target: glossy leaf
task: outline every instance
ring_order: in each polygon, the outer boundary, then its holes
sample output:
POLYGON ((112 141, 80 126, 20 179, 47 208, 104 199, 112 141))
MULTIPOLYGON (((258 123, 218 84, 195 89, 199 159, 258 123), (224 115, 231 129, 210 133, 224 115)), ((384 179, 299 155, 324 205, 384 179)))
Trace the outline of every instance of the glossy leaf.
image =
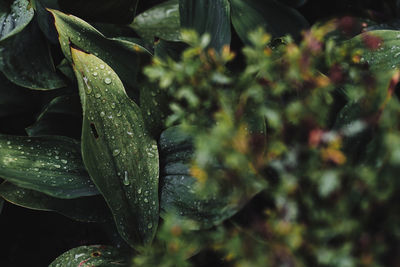
POLYGON ((159 136, 164 129, 165 125, 165 120, 169 112, 169 106, 168 97, 165 91, 161 90, 156 84, 148 84, 141 87, 140 98, 140 106, 146 127, 149 133, 153 138, 158 139, 159 136))
POLYGON ((111 215, 105 202, 101 196, 95 196, 72 199, 65 199, 55 198, 37 191, 23 188, 8 182, 5 182, 0 185, 0 196, 11 203, 25 208, 43 211, 54 211, 72 219, 83 222, 106 222, 110 219, 111 215))
POLYGON ((157 143, 146 131, 140 108, 127 96, 121 81, 114 71, 103 61, 93 55, 71 48, 75 73, 78 80, 81 99, 84 114, 82 131, 82 145, 83 159, 91 177, 103 195, 111 209, 120 234, 131 246, 150 243, 156 232, 159 216, 158 211, 158 178, 159 172, 157 143))
POLYGON ((138 15, 130 26, 144 39, 152 43, 155 37, 158 37, 170 41, 180 41, 180 27, 179 4, 179 0, 170 0, 153 7, 138 15))
POLYGON ((82 18, 89 21, 97 22, 101 22, 118 24, 128 24, 132 22, 136 11, 136 7, 139 1, 140 0, 88 0, 84 1, 78 0, 58 0, 59 5, 64 12, 72 14, 82 18))
POLYGON ((302 30, 308 27, 308 23, 302 15, 295 10, 280 3, 274 0, 266 0, 262 1, 252 0, 231 0, 232 16, 232 23, 241 40, 246 44, 251 44, 248 38, 249 33, 260 27, 264 28, 269 33, 273 36, 278 37, 290 34, 295 37, 299 36, 302 30))
POLYGON ((107 63, 127 85, 133 88, 137 87, 137 77, 139 70, 139 64, 150 60, 150 53, 141 46, 126 40, 107 38, 88 23, 75 16, 65 14, 59 11, 54 10, 50 10, 55 20, 55 24, 59 37, 61 48, 66 58, 71 62, 70 42, 76 46, 84 48, 86 52, 90 53, 95 55, 107 63))
POLYGON ((32 21, 32 22, 16 35, 1 42, 0 46, 2 49, 1 53, 0 68, 7 78, 16 84, 20 86, 32 89, 42 90, 57 89, 65 86, 63 79, 57 74, 50 53, 48 45, 35 20, 32 21))
POLYGON ((179 0, 181 28, 195 29, 200 34, 209 33, 211 37, 210 46, 218 51, 220 51, 224 45, 230 45, 231 39, 230 8, 230 4, 228 0, 179 0))
POLYGON ((0 42, 18 33, 24 29, 29 23, 32 19, 34 15, 34 11, 33 8, 29 7, 29 1, 25 0, 14 0, 10 6, 10 1, 1 1, 0 6, 0 42))
POLYGON ((195 223, 193 229, 206 229, 218 224, 231 217, 239 211, 248 200, 263 189, 263 185, 256 185, 250 190, 246 190, 232 186, 229 190, 223 190, 229 193, 213 195, 209 194, 203 195, 197 191, 197 180, 190 175, 190 164, 193 154, 193 143, 191 137, 180 129, 178 125, 167 129, 162 133, 159 141, 161 162, 161 195, 160 202, 162 211, 160 216, 164 217, 171 213, 179 214, 179 217, 183 220, 189 220, 195 223))
POLYGON ((81 134, 82 114, 81 106, 79 96, 71 95, 64 95, 55 98, 49 103, 39 116, 34 124, 25 129, 29 136, 36 136, 53 135, 66 136, 77 139, 80 139, 81 134))
POLYGON ((84 167, 81 157, 80 144, 75 140, 65 137, 58 136, 32 137, 0 135, 0 177, 17 185, 24 188, 36 190, 54 197, 70 199, 85 196, 91 196, 99 193, 91 181, 84 167))
POLYGON ((117 267, 129 266, 127 258, 120 250, 109 246, 99 245, 94 245, 90 246, 83 246, 72 249, 64 253, 55 259, 48 267, 59 267, 64 266, 79 267, 83 266, 102 267, 106 267, 119 266, 117 267))
POLYGON ((360 34, 349 41, 353 46, 358 48, 362 50, 362 55, 361 62, 368 63, 372 70, 386 71, 396 69, 400 69, 400 31, 390 30, 376 30, 360 34))

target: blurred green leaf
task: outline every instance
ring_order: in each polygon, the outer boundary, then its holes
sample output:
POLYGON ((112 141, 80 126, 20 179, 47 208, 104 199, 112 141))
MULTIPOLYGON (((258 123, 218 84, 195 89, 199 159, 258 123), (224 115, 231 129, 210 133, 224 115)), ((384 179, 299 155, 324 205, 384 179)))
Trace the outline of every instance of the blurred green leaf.
POLYGON ((135 17, 134 22, 130 25, 142 38, 151 43, 153 43, 155 36, 169 41, 180 41, 180 28, 179 5, 179 0, 171 0, 162 3, 149 9, 135 17))
POLYGON ((34 15, 34 11, 33 8, 29 7, 29 1, 25 0, 16 0, 11 2, 7 1, 1 1, 0 6, 0 25, 2 25, 0 28, 0 42, 18 33, 24 29, 29 23, 32 19, 34 15))
POLYGON ((180 0, 179 4, 181 27, 188 29, 194 29, 201 35, 206 33, 210 34, 211 38, 209 46, 219 51, 226 45, 230 45, 231 41, 231 33, 230 14, 231 12, 229 0, 180 0))
POLYGON ((293 9, 273 0, 266 0, 262 1, 252 0, 231 0, 232 16, 232 20, 233 26, 240 38, 246 44, 250 46, 251 42, 248 37, 249 33, 260 27, 264 28, 268 33, 275 37, 280 37, 289 34, 295 37, 299 36, 302 30, 308 27, 308 23, 302 15, 293 9))
POLYGON ((0 177, 21 187, 38 191, 54 197, 70 199, 85 196, 91 196, 99 193, 91 181, 84 167, 81 157, 80 144, 76 141, 66 137, 56 136, 34 137, 4 135, 0 135, 0 177))
POLYGON ((221 192, 209 194, 199 190, 199 183, 197 179, 191 176, 190 169, 190 165, 193 155, 192 138, 178 126, 174 126, 169 128, 162 133, 159 141, 161 162, 161 196, 160 200, 162 212, 160 216, 164 217, 171 213, 176 215, 183 220, 190 220, 193 224, 192 229, 206 229, 221 223, 235 214, 243 207, 245 203, 262 190, 261 187, 252 191, 247 191, 241 188, 236 188, 232 186, 228 189, 224 188, 224 193, 221 192))
POLYGON ((72 219, 83 222, 106 222, 112 217, 103 198, 99 196, 84 197, 73 199, 63 199, 52 197, 37 191, 23 188, 8 182, 3 182, 0 186, 0 196, 10 203, 26 208, 35 210, 46 211, 54 211, 72 219))
POLYGON ((82 144, 83 158, 90 175, 106 200, 112 211, 118 229, 122 237, 133 247, 137 245, 150 243, 154 237, 157 228, 159 216, 158 201, 158 177, 159 173, 158 152, 156 141, 147 133, 140 108, 127 96, 123 85, 116 73, 105 62, 93 55, 71 48, 75 73, 78 80, 83 111, 82 144))
MULTIPOLYGON (((72 44, 83 49, 87 52, 95 55, 104 61, 121 77, 122 81, 132 88, 136 88, 137 84, 137 79, 140 64, 150 60, 150 53, 145 49, 139 45, 126 40, 107 38, 88 23, 75 16, 65 14, 59 11, 54 10, 50 10, 55 20, 55 25, 58 32, 62 51, 67 59, 72 63, 70 45, 72 44)), ((93 66, 93 71, 97 70, 99 66, 93 66)))
POLYGON ((123 254, 119 249, 108 246, 102 245, 93 245, 89 246, 83 246, 72 249, 64 253, 55 259, 48 267, 74 266, 91 266, 96 267, 127 266, 131 266, 127 263, 129 262, 127 255, 123 254))
POLYGON ((64 95, 55 98, 49 103, 38 117, 35 123, 27 128, 26 131, 29 136, 35 136, 54 135, 65 136, 77 139, 80 139, 81 134, 82 116, 81 103, 78 95, 64 95))
POLYGON ((32 89, 41 90, 47 90, 60 88, 65 86, 65 83, 57 73, 50 53, 49 47, 37 24, 36 20, 33 20, 30 24, 25 27, 21 32, 5 40, 0 43, 1 51, 0 69, 9 80, 20 86, 32 89))

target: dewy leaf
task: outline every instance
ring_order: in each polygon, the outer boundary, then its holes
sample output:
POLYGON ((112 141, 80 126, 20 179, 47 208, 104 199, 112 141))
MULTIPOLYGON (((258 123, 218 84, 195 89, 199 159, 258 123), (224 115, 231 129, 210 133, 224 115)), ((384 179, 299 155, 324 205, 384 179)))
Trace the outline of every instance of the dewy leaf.
POLYGON ((80 0, 57 0, 62 10, 68 13, 73 14, 79 17, 89 21, 110 23, 117 24, 128 24, 132 22, 136 11, 136 7, 139 1, 140 0, 88 0, 84 1, 80 0))
POLYGON ((0 42, 16 34, 26 27, 32 19, 34 15, 34 11, 33 8, 29 7, 29 1, 25 0, 14 0, 10 6, 9 1, 4 1, 4 0, 0 2, 0 42))
POLYGON ((61 88, 65 86, 64 82, 56 72, 50 53, 48 45, 37 24, 36 20, 34 20, 20 32, 12 37, 5 40, 0 43, 1 54, 0 67, 1 70, 9 80, 20 86, 32 89, 45 90, 61 88))
POLYGON ((0 135, 0 177, 21 187, 38 191, 54 197, 70 199, 85 196, 91 196, 99 193, 91 181, 85 169, 81 158, 81 154, 79 142, 66 137, 57 136, 35 137, 0 135))
POLYGON ((263 189, 262 185, 256 186, 250 190, 245 190, 233 187, 225 191, 230 193, 214 195, 203 195, 196 191, 197 184, 197 180, 190 175, 190 164, 193 154, 193 143, 191 137, 180 129, 178 125, 165 130, 162 134, 159 141, 161 162, 161 194, 160 201, 161 211, 161 216, 164 217, 171 213, 176 214, 183 220, 189 220, 195 223, 192 229, 206 229, 218 224, 231 217, 239 211, 248 200, 263 189))
POLYGON ((52 197, 37 191, 23 188, 8 182, 0 183, 0 196, 9 202, 22 207, 35 210, 46 211, 53 211, 75 220, 83 222, 106 222, 110 220, 111 215, 105 202, 102 196, 95 196, 72 199, 61 199, 52 197))
POLYGON ((210 47, 220 51, 224 45, 230 45, 231 39, 230 8, 230 4, 228 0, 179 0, 181 28, 195 29, 200 34, 209 33, 211 37, 210 47))
POLYGON ((278 37, 290 34, 296 37, 300 34, 302 30, 308 27, 308 23, 302 15, 294 9, 286 6, 274 0, 265 0, 261 1, 253 0, 231 0, 232 16, 232 24, 242 41, 246 44, 251 44, 248 38, 249 33, 255 30, 259 27, 265 28, 268 33, 275 37, 278 37))
POLYGON ((170 1, 164 2, 159 5, 155 6, 144 12, 138 15, 130 26, 144 39, 149 42, 153 43, 155 36, 169 41, 180 41, 180 27, 179 4, 179 0, 170 0, 170 1))
POLYGON ((71 47, 75 73, 77 77, 83 109, 82 146, 83 159, 86 167, 91 177, 103 195, 112 211, 119 233, 132 246, 150 243, 154 236, 157 228, 159 216, 158 199, 158 178, 159 173, 158 150, 156 141, 147 133, 140 108, 127 96, 122 83, 118 76, 106 63, 95 56, 71 47))
POLYGON ((400 31, 390 30, 376 30, 374 31, 369 31, 361 34, 355 37, 349 41, 354 47, 361 49, 362 55, 361 62, 369 63, 368 64, 372 70, 385 71, 396 69, 400 69, 400 31))
POLYGON ((72 249, 64 253, 55 259, 48 267, 77 266, 109 267, 116 266, 118 267, 129 266, 128 262, 127 255, 123 254, 120 249, 114 248, 109 246, 101 245, 94 245, 90 246, 83 246, 72 249))
POLYGON ((137 77, 139 70, 139 64, 150 60, 150 54, 146 49, 139 45, 125 40, 107 38, 88 23, 74 16, 65 14, 59 11, 53 10, 49 10, 52 14, 54 16, 56 28, 59 35, 59 41, 63 52, 66 58, 71 62, 71 58, 70 43, 85 49, 85 51, 95 55, 109 65, 126 84, 133 88, 137 87, 137 77))
POLYGON ((81 134, 82 114, 80 100, 78 95, 64 95, 55 98, 48 104, 39 116, 34 124, 27 128, 26 131, 29 136, 36 136, 53 135, 66 136, 77 139, 80 139, 81 134))

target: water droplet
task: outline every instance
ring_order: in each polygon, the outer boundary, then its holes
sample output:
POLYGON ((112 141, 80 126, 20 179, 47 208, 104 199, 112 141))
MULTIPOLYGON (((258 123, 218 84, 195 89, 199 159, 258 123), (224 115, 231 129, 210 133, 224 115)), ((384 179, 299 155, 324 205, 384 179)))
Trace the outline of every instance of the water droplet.
POLYGON ((141 194, 142 193, 142 189, 140 187, 137 191, 138 194, 141 194))
POLYGON ((100 114, 101 117, 104 117, 105 116, 105 112, 103 111, 101 111, 100 114))
POLYGON ((104 69, 105 67, 102 63, 100 66, 100 69, 104 69))
POLYGON ((151 229, 153 227, 152 223, 149 223, 147 226, 148 229, 151 229))
POLYGON ((115 109, 116 105, 115 103, 111 103, 111 108, 114 109, 115 109))
POLYGON ((112 155, 114 156, 118 156, 120 154, 120 150, 118 149, 114 149, 112 155))
POLYGON ((130 185, 129 177, 128 176, 128 172, 126 171, 125 170, 124 175, 123 184, 127 186, 130 185))
POLYGON ((107 84, 111 84, 111 82, 112 82, 110 78, 108 78, 108 77, 104 79, 104 83, 107 84))
POLYGON ((93 76, 98 76, 98 73, 97 72, 93 72, 93 76))
POLYGON ((56 168, 61 168, 61 166, 57 164, 53 166, 56 168))
POLYGON ((65 164, 69 163, 68 162, 67 160, 63 159, 61 159, 61 162, 65 164))
POLYGON ((149 202, 147 198, 144 198, 144 202, 147 203, 149 202))
POLYGON ((101 94, 97 93, 95 94, 95 98, 97 98, 97 99, 101 97, 101 94))

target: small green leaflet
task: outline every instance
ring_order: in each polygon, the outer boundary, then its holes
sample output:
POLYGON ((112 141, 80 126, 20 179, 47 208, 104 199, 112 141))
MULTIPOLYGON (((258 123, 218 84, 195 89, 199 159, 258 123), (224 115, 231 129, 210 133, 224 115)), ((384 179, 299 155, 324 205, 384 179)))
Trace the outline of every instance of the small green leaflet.
POLYGON ((72 47, 71 51, 74 69, 78 82, 83 111, 82 144, 83 161, 92 179, 97 186, 107 202, 112 212, 119 232, 124 239, 133 247, 144 244, 149 244, 154 237, 157 228, 159 217, 158 190, 159 167, 157 142, 147 133, 140 108, 127 96, 123 84, 115 72, 103 61, 97 57, 72 47))
POLYGON ((91 181, 84 167, 81 157, 80 144, 73 139, 59 136, 30 137, 20 136, 0 135, 0 177, 21 187, 38 191, 54 197, 70 199, 85 196, 91 196, 99 193, 91 181))

